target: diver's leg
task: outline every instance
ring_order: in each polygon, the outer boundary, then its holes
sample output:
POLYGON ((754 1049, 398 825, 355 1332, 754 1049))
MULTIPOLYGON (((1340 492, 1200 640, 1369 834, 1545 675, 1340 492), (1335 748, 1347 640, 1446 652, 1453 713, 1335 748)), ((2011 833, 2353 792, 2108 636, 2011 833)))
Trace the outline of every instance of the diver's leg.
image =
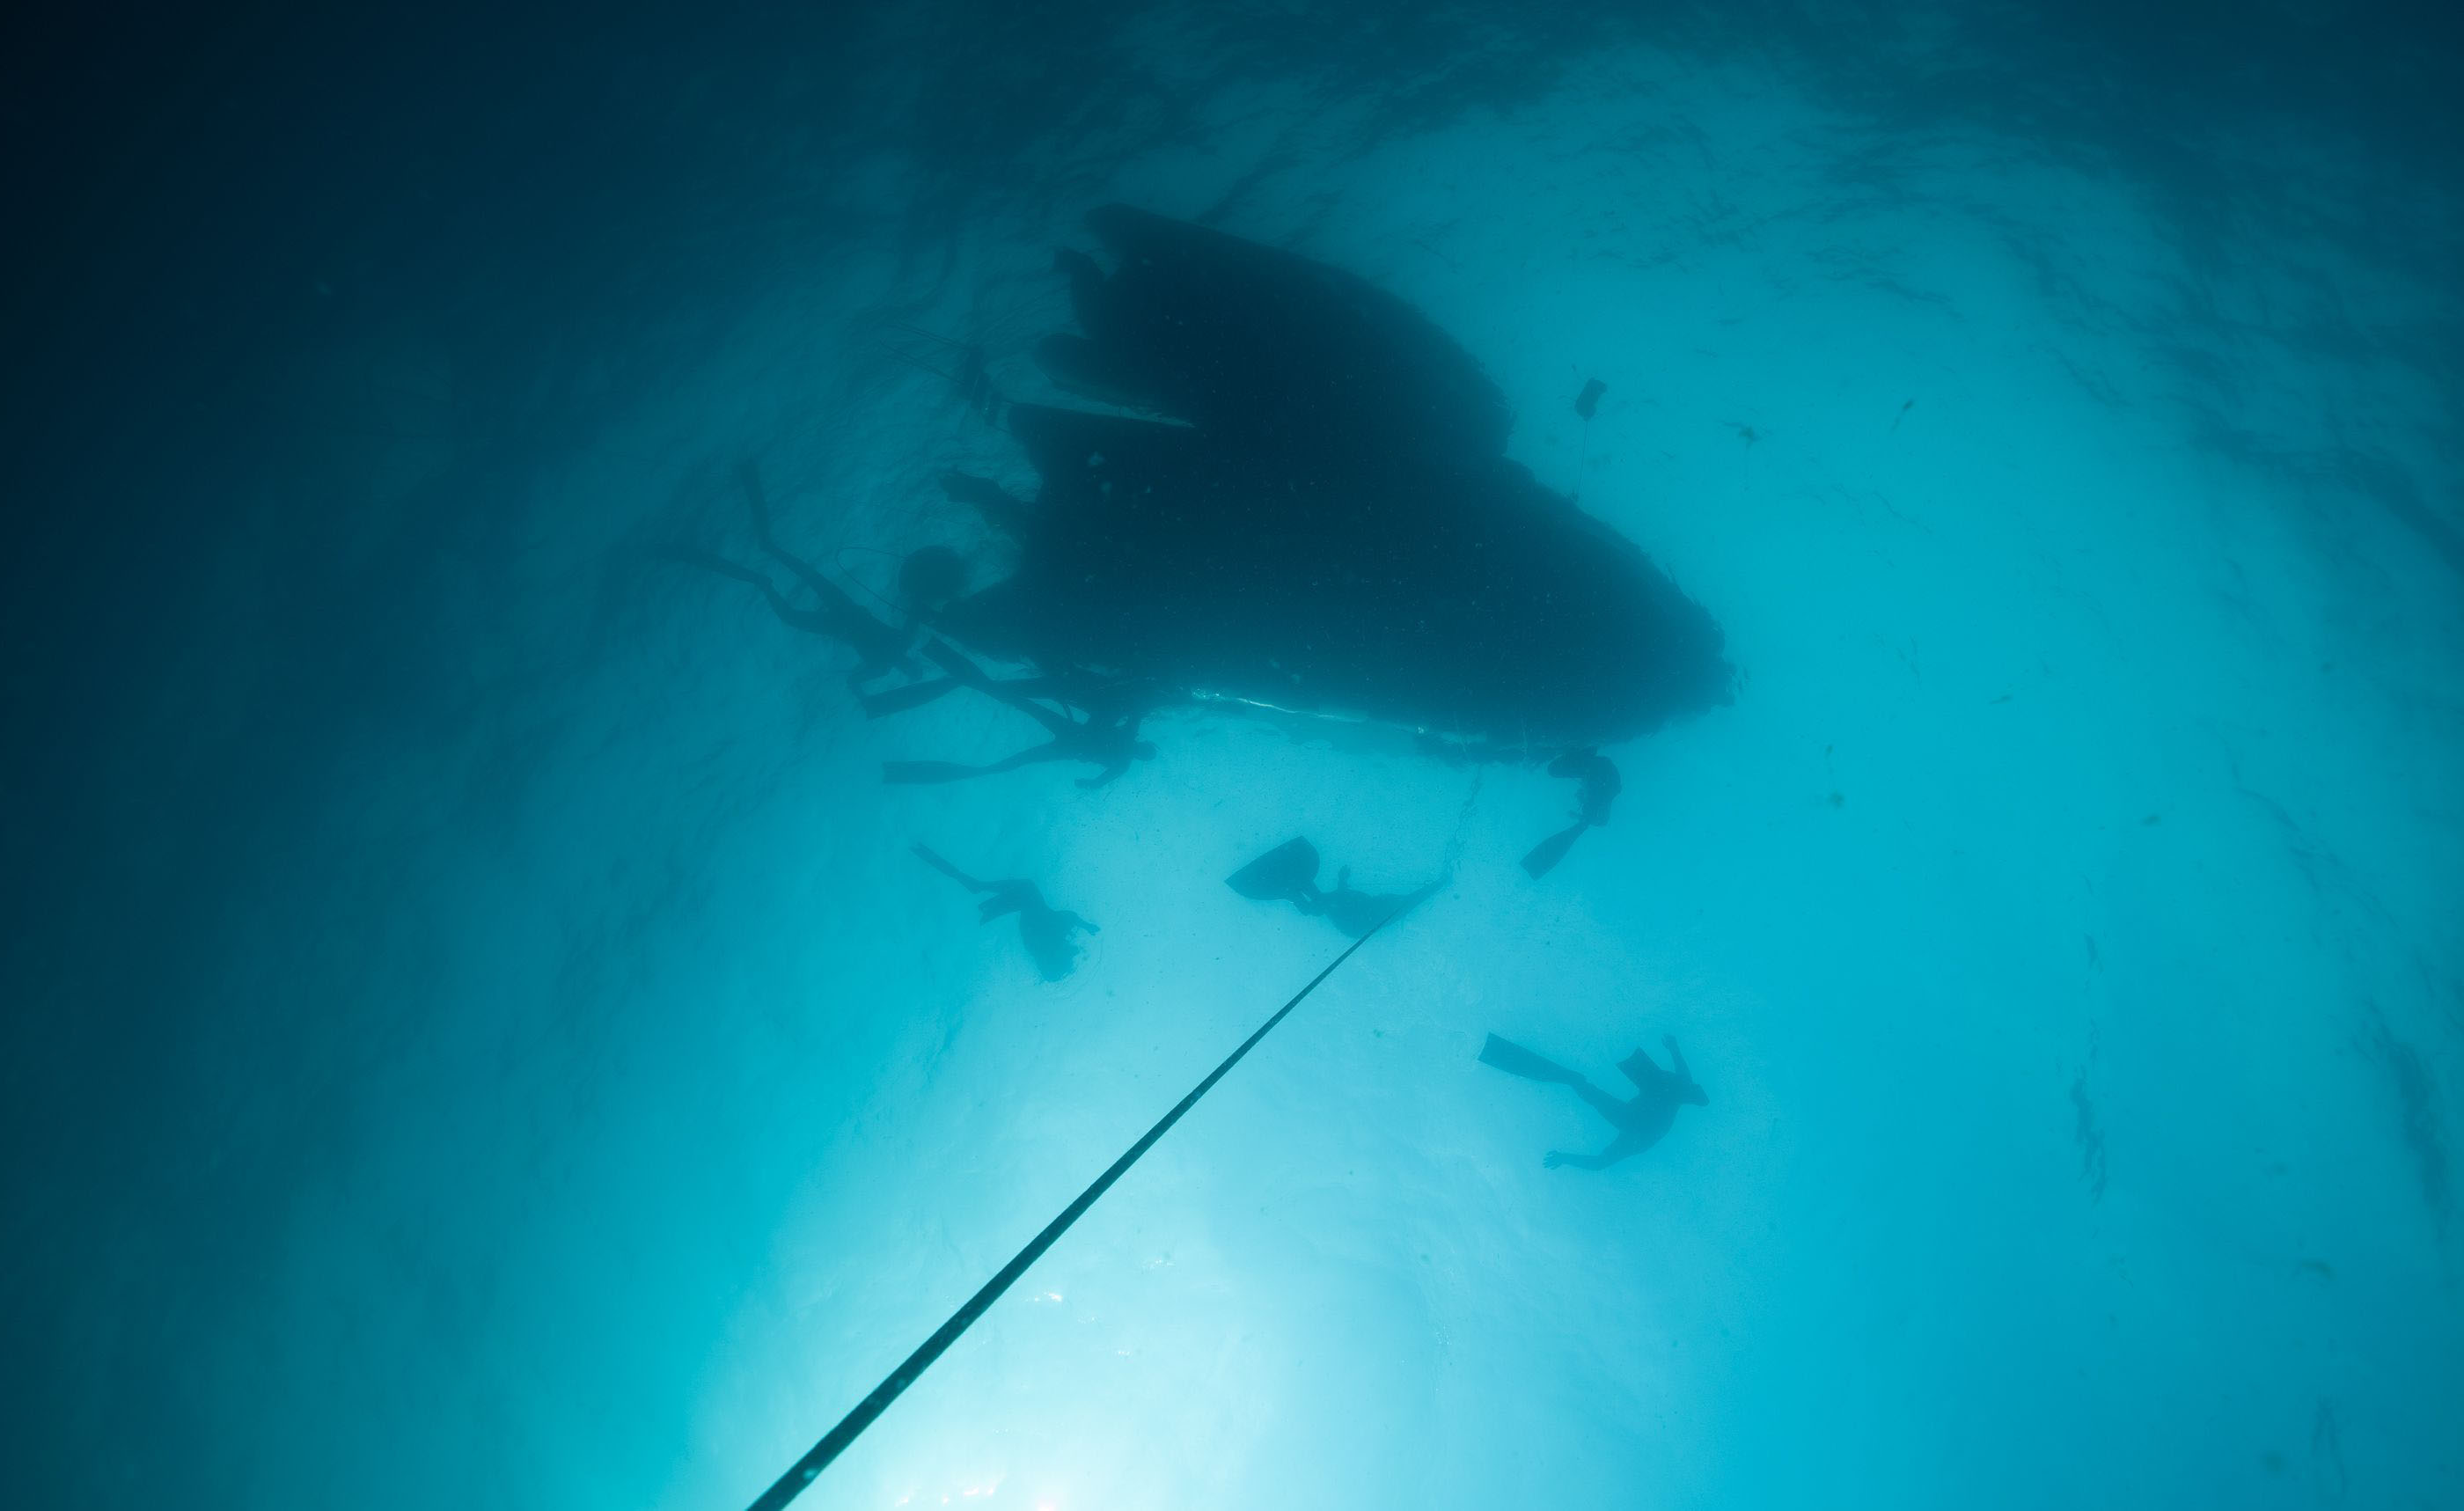
POLYGON ((964 685, 956 679, 944 677, 912 683, 876 693, 859 693, 860 703, 867 716, 874 718, 911 710, 937 700, 964 685))
POLYGON ((1068 752, 1063 749, 1060 741, 1051 741, 1015 753, 1000 760, 982 766, 979 770, 987 775, 1014 770, 1027 765, 1072 758, 1068 752))
POLYGON ((945 641, 937 638, 928 638, 922 648, 926 657, 940 668, 954 680, 968 687, 989 691, 994 686, 993 679, 969 657, 945 641))
POLYGON ((985 774, 986 768, 940 761, 885 761, 882 765, 884 784, 902 785, 939 784, 962 780, 985 774))
POLYGON ((816 616, 799 608, 779 591, 774 581, 763 572, 737 564, 715 554, 691 547, 667 547, 660 552, 666 558, 752 585, 761 592, 779 619, 791 627, 809 632, 823 632, 816 616))
POLYGON ((1051 679, 1022 679, 1007 683, 994 680, 970 659, 944 641, 935 639, 926 644, 925 655, 942 668, 952 678, 1034 718, 1058 738, 1078 728, 1075 722, 1036 703, 1030 693, 1022 689, 1044 687, 1051 679))
POLYGON ((1034 762, 1062 758, 1050 744, 1021 752, 998 761, 979 765, 969 765, 934 761, 884 761, 883 778, 886 784, 932 784, 944 783, 1001 773, 1034 762))
POLYGON ((1623 1133, 1606 1149, 1596 1154, 1586 1155, 1551 1150, 1544 1158, 1544 1167, 1551 1169, 1566 1167, 1595 1171, 1605 1169, 1629 1157, 1646 1148, 1648 1141, 1639 1135, 1623 1133))
POLYGON ((963 872, 921 842, 915 842, 911 847, 913 853, 935 869, 972 891, 984 891, 988 886, 963 872))
POLYGON ((692 566, 775 592, 775 586, 765 573, 735 563, 711 552, 689 546, 666 546, 658 549, 657 554, 669 560, 692 566))
MULTIPOLYGON (((1057 696, 1055 679, 1039 677, 996 682, 969 665, 969 675, 947 675, 860 696, 868 717, 878 717, 929 704, 963 687, 982 691, 1004 703, 1011 703, 1013 697, 1057 696)), ((946 668, 949 663, 936 653, 937 643, 926 654, 946 668)))
POLYGON ((1066 703, 1068 688, 1064 679, 1049 675, 1001 680, 991 677, 970 658, 946 642, 935 638, 926 644, 924 653, 954 679, 1036 719, 1057 737, 1065 737, 1082 727, 1067 714, 1047 709, 1034 700, 1041 698, 1066 703))
POLYGON ((1586 1104, 1614 1121, 1624 1113, 1625 1104, 1578 1075, 1565 1084, 1586 1104))

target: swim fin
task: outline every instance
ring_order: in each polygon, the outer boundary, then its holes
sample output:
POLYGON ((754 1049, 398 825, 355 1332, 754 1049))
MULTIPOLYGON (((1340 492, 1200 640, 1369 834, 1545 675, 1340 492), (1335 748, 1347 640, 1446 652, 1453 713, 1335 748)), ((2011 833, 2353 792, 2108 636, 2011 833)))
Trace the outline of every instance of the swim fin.
POLYGON ((1316 878, 1321 865, 1319 854, 1305 836, 1286 843, 1231 874, 1225 884, 1249 900, 1301 902, 1314 894, 1316 878))
POLYGON ((1549 837, 1533 847, 1522 860, 1522 866, 1534 881, 1545 876, 1561 862, 1573 843, 1590 825, 1586 822, 1578 822, 1549 837))
POLYGON ((946 783, 984 775, 976 768, 953 763, 936 761, 884 761, 881 766, 885 784, 901 785, 946 783))
POLYGON ((1492 1034, 1487 1036, 1479 1059, 1485 1063, 1524 1079, 1566 1084, 1580 1084, 1584 1079, 1577 1073, 1492 1034))

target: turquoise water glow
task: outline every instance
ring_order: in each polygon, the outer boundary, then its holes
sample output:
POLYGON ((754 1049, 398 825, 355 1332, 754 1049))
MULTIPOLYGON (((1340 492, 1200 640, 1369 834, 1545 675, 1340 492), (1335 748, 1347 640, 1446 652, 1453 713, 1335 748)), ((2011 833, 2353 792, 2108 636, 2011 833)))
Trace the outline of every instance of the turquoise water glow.
POLYGON ((30 709, 58 708, 19 875, 17 1349, 45 1402, 17 1424, 46 1504, 723 1507, 746 1502, 1343 942, 1321 923, 1237 897, 1221 878, 1295 833, 1373 891, 1452 884, 1364 950, 1148 1158, 801 1502, 820 1507, 2453 1505, 2464 1500, 2456 1088, 2464 1083, 2464 823, 2454 164, 2357 61, 2444 44, 2256 27, 2216 75, 2324 79, 2311 97, 2162 88, 2172 55, 2030 29, 1620 24, 1467 12, 1379 30, 1119 7, 1000 25, 955 9, 838 24, 625 22, 583 56, 474 31, 468 126, 451 92, 366 105, 330 173, 243 139, 357 209, 286 190, 256 210, 244 363, 180 347, 180 402, 220 418, 130 448, 55 537, 60 584, 28 630, 30 709), (1514 863, 1564 817, 1567 784, 1190 712, 1152 722, 1160 756, 1094 793, 1053 765, 947 787, 883 788, 883 759, 990 760, 1042 736, 978 697, 867 722, 837 647, 782 627, 750 591, 657 558, 680 539, 751 555, 731 469, 759 461, 786 542, 874 595, 916 546, 998 547, 934 482, 953 467, 1032 487, 1019 449, 928 370, 973 341, 1010 396, 1048 396, 1027 349, 1068 315, 1050 259, 1089 207, 1119 199, 1349 268, 1412 302, 1470 350, 1517 410, 1510 454, 1639 544, 1720 622, 1741 678, 1735 704, 1623 747, 1616 818, 1535 884, 1514 863), (1476 1062, 1492 1031, 1600 1077, 1672 1034, 1710 1096, 1655 1150, 1601 1174, 1542 1169, 1542 1151, 1607 1141, 1579 1104, 1476 1062), (1102 925, 1060 983, 908 851, 916 840, 1102 925), (110 487, 157 500, 168 567, 115 558, 110 487))

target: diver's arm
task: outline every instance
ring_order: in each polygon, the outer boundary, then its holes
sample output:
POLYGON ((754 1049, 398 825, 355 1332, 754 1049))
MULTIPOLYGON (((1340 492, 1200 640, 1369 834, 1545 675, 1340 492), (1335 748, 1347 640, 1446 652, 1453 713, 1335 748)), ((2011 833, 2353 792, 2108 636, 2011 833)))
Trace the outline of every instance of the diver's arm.
POLYGON ((1057 910, 1057 916, 1069 928, 1086 931, 1091 933, 1100 931, 1100 927, 1071 910, 1057 910))
POLYGON ((765 576, 757 583, 780 621, 790 627, 809 633, 839 638, 829 623, 826 609, 817 612, 800 608, 778 590, 765 576))
POLYGON ((826 614, 801 609, 781 594, 768 575, 694 547, 675 546, 661 548, 659 554, 668 559, 695 567, 752 585, 761 592, 779 619, 789 626, 813 633, 831 633, 826 624, 826 614))
POLYGON ((819 600, 819 609, 808 613, 799 611, 794 618, 782 600, 772 589, 772 602, 781 618, 803 628, 843 640, 868 659, 893 666, 905 654, 908 637, 865 609, 847 593, 821 573, 816 566, 785 549, 773 536, 766 496, 756 469, 746 462, 738 470, 759 545, 782 564, 819 600))
POLYGON ((1674 1078, 1681 1083, 1692 1082, 1689 1068, 1673 1036, 1663 1036, 1663 1044, 1670 1058, 1674 1078))
POLYGON ((755 464, 748 461, 739 464, 737 471, 758 543, 769 554, 777 558, 824 600, 826 612, 835 600, 845 601, 847 596, 820 575, 817 568, 783 549, 773 536, 766 493, 755 464))

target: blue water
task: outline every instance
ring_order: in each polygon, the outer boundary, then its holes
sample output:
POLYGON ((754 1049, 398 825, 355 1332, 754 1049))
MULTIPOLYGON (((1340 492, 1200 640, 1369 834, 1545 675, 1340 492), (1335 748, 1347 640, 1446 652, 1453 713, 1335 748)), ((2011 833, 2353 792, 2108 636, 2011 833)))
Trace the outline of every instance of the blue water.
POLYGON ((1344 941, 1321 922, 1235 896, 1223 876, 1295 833, 1375 891, 1452 882, 1358 953, 1101 1203, 799 1502, 818 1507, 2464 1505, 2464 1235, 2456 1191, 2464 1075, 2464 48, 2443 12, 2283 7, 1520 8, 1086 5, 853 8, 137 17, 17 50, 6 439, 11 483, 4 1290, 12 1504, 116 1507, 725 1507, 746 1503, 1344 941), (1038 736, 1016 713, 970 697, 868 723, 844 684, 851 657, 654 550, 683 540, 750 552, 731 469, 758 460, 786 538, 864 594, 890 594, 899 551, 988 541, 934 480, 951 467, 1031 486, 1018 449, 928 368, 974 342, 1006 392, 1039 396, 1030 345, 1068 318, 1050 255, 1106 201, 1193 218, 1350 270, 1412 302, 1469 350, 1517 410, 1510 455, 1639 545, 1722 624, 1736 702, 1622 747, 1616 817, 1536 884, 1514 863, 1565 817, 1567 784, 1204 712, 1155 720, 1159 757, 1094 793, 1053 765, 942 788, 884 788, 883 759, 994 759, 1038 736), (1651 1151, 1599 1174, 1541 1166, 1606 1137, 1579 1103, 1477 1062, 1492 1031, 1600 1077, 1670 1034, 1709 1094, 1651 1151), (980 874, 1025 877, 1102 927, 1059 983, 907 848, 919 839, 980 874))

